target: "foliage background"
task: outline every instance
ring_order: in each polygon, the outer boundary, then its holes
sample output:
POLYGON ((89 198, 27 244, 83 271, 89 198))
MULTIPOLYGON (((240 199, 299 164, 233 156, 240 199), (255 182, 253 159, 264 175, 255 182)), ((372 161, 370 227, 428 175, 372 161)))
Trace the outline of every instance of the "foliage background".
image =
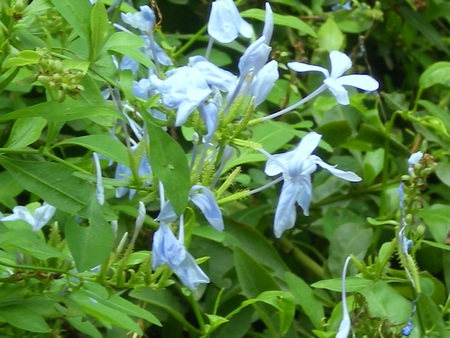
MULTIPOLYGON (((95 203, 95 172, 91 158, 93 150, 119 163, 131 165, 126 146, 107 137, 121 113, 102 99, 100 91, 107 79, 118 80, 109 54, 140 57, 130 53, 140 42, 122 39, 104 41, 114 30, 102 27, 90 6, 55 0, 26 2, 2 0, 0 103, 0 166, 0 201, 3 214, 15 207, 43 200, 59 208, 53 220, 59 223, 36 235, 23 224, 1 224, 0 330, 5 337, 67 336, 118 337, 131 333, 152 337, 335 337, 342 317, 340 273, 346 256, 354 255, 347 279, 348 305, 351 310, 352 330, 356 337, 398 337, 412 315, 414 327, 411 337, 450 337, 450 256, 447 236, 450 229, 449 113, 448 108, 450 77, 450 2, 441 0, 415 1, 392 0, 350 2, 350 10, 337 1, 270 1, 274 12, 292 23, 288 16, 302 19, 302 29, 276 24, 270 57, 279 61, 281 78, 257 113, 264 115, 294 103, 320 85, 320 77, 313 74, 300 76, 288 70, 285 63, 294 60, 327 66, 329 51, 344 50, 353 60, 353 71, 372 74, 382 85, 375 95, 352 91, 350 106, 338 106, 331 95, 324 95, 274 122, 250 127, 247 136, 271 153, 290 150, 309 129, 322 133, 324 142, 317 153, 328 162, 360 174, 364 182, 354 185, 328 176, 323 172, 315 173, 310 217, 298 213, 296 227, 277 240, 271 226, 280 188, 275 187, 245 199, 221 204, 226 230, 221 234, 208 227, 202 216, 188 206, 185 213, 189 250, 195 258, 207 257, 201 265, 212 283, 193 295, 166 271, 150 272, 151 237, 158 226, 154 219, 159 212, 154 189, 142 186, 137 199, 114 199, 114 169, 102 161, 108 204, 101 209, 95 203), (415 172, 419 178, 407 196, 409 236, 414 242, 415 267, 422 289, 414 310, 412 302, 417 295, 399 261, 395 241, 398 233, 399 209, 398 185, 408 172, 408 155, 420 150, 430 155, 415 172), (35 82, 40 60, 36 48, 44 49, 53 60, 66 60, 65 67, 82 69, 82 91, 68 94, 62 103, 46 84, 35 82), (147 204, 146 221, 134 247, 120 247, 119 240, 126 231, 133 231, 139 198, 147 204), (120 222, 116 238, 107 223, 119 216, 120 222), (98 272, 89 270, 106 260, 111 268, 98 272), (85 227, 80 227, 75 216, 84 219, 85 227)), ((170 54, 176 66, 186 64, 188 56, 204 53, 208 38, 205 33, 196 35, 207 23, 210 5, 207 1, 157 1, 161 14, 161 31, 156 32, 156 39, 170 54)), ((229 191, 258 187, 270 181, 263 173, 264 156, 243 148, 239 156, 232 159, 227 169, 242 165, 242 171, 229 191)), ((238 59, 249 43, 241 38, 228 46, 216 46, 210 60, 236 74, 238 59)), ((239 1, 240 12, 260 33, 262 1, 239 1)), ((193 145, 184 139, 190 130, 172 129, 169 134, 190 154, 193 145)), ((123 72, 120 76, 123 97, 132 102, 129 74, 123 72)), ((118 19, 118 11, 108 13, 111 20, 118 19)), ((148 3, 135 1, 135 7, 148 3)), ((154 105, 150 98, 144 105, 154 105)))

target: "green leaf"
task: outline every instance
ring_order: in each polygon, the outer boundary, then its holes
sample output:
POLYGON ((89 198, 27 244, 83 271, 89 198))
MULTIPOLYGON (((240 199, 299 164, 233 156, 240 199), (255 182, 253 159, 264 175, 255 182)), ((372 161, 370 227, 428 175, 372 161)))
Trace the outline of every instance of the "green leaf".
POLYGON ((332 17, 330 16, 324 24, 320 28, 318 32, 318 43, 321 48, 330 52, 334 50, 339 50, 343 47, 345 37, 332 17))
POLYGON ((87 204, 90 193, 94 189, 85 181, 73 176, 73 171, 65 166, 60 164, 41 161, 28 161, 18 160, 0 156, 0 165, 4 167, 15 180, 26 190, 35 194, 48 203, 58 208, 71 214, 75 214, 87 204))
POLYGON ((427 227, 437 243, 444 244, 450 230, 450 224, 448 221, 450 218, 450 206, 441 204, 435 204, 418 211, 417 215, 423 219, 427 227))
POLYGON ((191 187, 189 170, 186 155, 180 145, 162 129, 154 125, 148 120, 145 121, 148 129, 150 144, 150 154, 149 158, 151 167, 154 173, 163 184, 167 197, 170 201, 176 214, 181 215, 184 211, 187 205, 189 194, 191 187))
POLYGON ((12 112, 0 116, 0 122, 3 122, 20 118, 41 117, 48 121, 63 122, 71 121, 80 119, 89 118, 96 116, 109 116, 122 119, 122 115, 115 109, 112 106, 106 105, 104 101, 94 102, 89 102, 75 101, 67 99, 62 104, 55 101, 50 101, 22 108, 12 112))
POLYGON ((151 60, 143 53, 138 50, 144 45, 144 40, 138 36, 130 33, 122 32, 116 32, 110 37, 104 46, 101 54, 105 51, 112 51, 129 57, 135 60, 143 65, 149 69, 153 64, 151 60))
MULTIPOLYGON (((316 32, 307 24, 301 20, 297 17, 288 15, 283 15, 275 13, 273 14, 274 24, 276 25, 288 27, 299 30, 299 31, 307 34, 313 37, 317 37, 316 32)), ((240 13, 243 18, 250 18, 259 20, 264 22, 265 16, 265 11, 261 9, 249 9, 240 13)))
POLYGON ((101 1, 97 1, 93 7, 91 12, 90 19, 90 30, 91 52, 90 59, 93 63, 97 59, 98 55, 102 48, 105 41, 105 39, 108 34, 109 25, 108 22, 109 21, 107 13, 105 7, 101 1))
POLYGON ((432 86, 436 84, 442 84, 450 87, 450 62, 443 61, 437 62, 427 68, 420 78, 419 81, 420 86, 424 89, 432 86))
POLYGON ((113 161, 124 165, 130 167, 128 155, 128 151, 125 145, 116 139, 108 135, 97 134, 99 135, 90 135, 78 137, 73 138, 65 140, 54 145, 53 148, 62 146, 63 145, 77 145, 91 150, 100 154, 113 161))
POLYGON ((47 122, 44 118, 36 117, 34 118, 21 118, 17 120, 14 124, 12 129, 8 140, 4 146, 5 148, 18 149, 23 148, 29 145, 38 140, 44 127, 46 126, 47 122))
POLYGON ((88 293, 83 289, 78 289, 70 294, 69 298, 74 301, 81 306, 86 313, 92 316, 97 319, 101 322, 111 324, 137 333, 141 335, 143 334, 142 330, 139 325, 126 314, 116 309, 112 308, 97 300, 92 297, 92 293, 88 293))
POLYGON ((363 172, 364 183, 368 186, 373 183, 375 179, 381 172, 383 168, 384 160, 384 149, 380 148, 372 152, 367 152, 364 159, 363 172))
POLYGON ((359 291, 364 296, 367 303, 370 314, 375 317, 383 318, 387 318, 392 325, 399 325, 407 322, 411 312, 411 302, 403 297, 392 287, 383 281, 377 281, 371 286, 359 291))
POLYGON ((83 226, 79 224, 74 217, 70 219, 66 222, 64 230, 69 247, 71 253, 75 262, 78 271, 81 272, 91 269, 98 265, 102 264, 109 256, 112 251, 114 242, 114 234, 110 225, 105 218, 95 196, 95 192, 93 192, 89 203, 84 210, 79 211, 87 218, 89 226, 83 226))
POLYGON ((264 267, 244 250, 239 247, 235 247, 234 252, 235 265, 238 278, 244 295, 249 299, 254 298, 265 291, 274 290, 279 290, 279 288, 273 277, 268 272, 264 267))
POLYGON ((4 66, 5 68, 16 67, 25 66, 39 63, 41 56, 40 54, 34 51, 30 50, 23 50, 16 56, 10 58, 6 61, 4 66))
POLYGON ((24 190, 23 189, 16 180, 14 180, 10 174, 6 171, 2 171, 0 174, 0 203, 11 209, 18 204, 14 197, 24 190))
MULTIPOLYGON (((359 292, 364 289, 370 287, 374 282, 374 281, 361 278, 357 277, 350 277, 352 276, 346 278, 346 292, 359 292)), ((337 292, 341 292, 342 288, 342 278, 332 278, 334 279, 321 280, 310 285, 315 288, 325 289, 337 292)))
POLYGON ((5 89, 11 82, 16 76, 21 68, 19 67, 12 67, 14 68, 10 68, 0 76, 0 93, 2 93, 5 89))
POLYGON ((320 300, 314 293, 308 284, 302 279, 290 272, 286 272, 285 280, 290 290, 294 297, 295 303, 301 306, 301 307, 312 323, 316 329, 321 329, 323 326, 322 320, 325 316, 323 306, 320 300))
POLYGON ((46 333, 52 332, 50 328, 41 314, 38 312, 28 308, 26 305, 18 304, 11 304, 13 305, 0 306, 0 318, 8 323, 13 326, 29 332, 46 333))
POLYGON ((88 24, 90 22, 91 4, 87 1, 58 0, 50 0, 53 5, 56 9, 70 25, 73 29, 80 37, 86 43, 90 42, 90 28, 88 24))
POLYGON ((160 326, 162 326, 161 322, 151 313, 144 309, 121 297, 118 293, 109 294, 106 288, 98 284, 94 283, 86 283, 85 285, 86 291, 85 289, 86 294, 103 304, 113 309, 120 311, 129 315, 145 319, 150 323, 160 326))

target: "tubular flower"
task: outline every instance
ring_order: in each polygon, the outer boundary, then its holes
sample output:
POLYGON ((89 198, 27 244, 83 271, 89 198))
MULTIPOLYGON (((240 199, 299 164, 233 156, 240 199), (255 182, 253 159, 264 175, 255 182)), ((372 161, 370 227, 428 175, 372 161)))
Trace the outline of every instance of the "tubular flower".
POLYGON ((44 202, 42 206, 36 208, 33 214, 24 206, 17 206, 13 208, 13 214, 2 218, 1 219, 2 222, 7 221, 14 221, 21 220, 26 222, 32 226, 33 231, 37 231, 47 224, 53 216, 56 210, 56 208, 44 202))
POLYGON ((309 207, 312 196, 311 174, 317 170, 317 166, 327 170, 333 175, 339 178, 352 182, 362 181, 360 177, 354 173, 340 170, 325 162, 319 157, 312 154, 320 142, 321 136, 313 131, 305 136, 294 150, 282 154, 270 155, 265 167, 265 173, 269 176, 274 176, 282 174, 284 182, 275 213, 274 228, 275 236, 279 239, 284 231, 293 227, 296 219, 296 212, 295 205, 296 203, 302 208, 304 215, 309 216, 309 207))
POLYGON ((325 77, 324 83, 334 96, 339 104, 348 105, 349 101, 348 93, 344 86, 348 85, 354 87, 367 91, 376 91, 379 87, 379 83, 375 79, 368 75, 360 74, 343 75, 352 65, 350 58, 344 53, 337 51, 332 51, 329 56, 331 63, 331 73, 326 69, 322 67, 298 62, 289 62, 288 67, 297 72, 302 72, 315 71, 323 73, 325 77))

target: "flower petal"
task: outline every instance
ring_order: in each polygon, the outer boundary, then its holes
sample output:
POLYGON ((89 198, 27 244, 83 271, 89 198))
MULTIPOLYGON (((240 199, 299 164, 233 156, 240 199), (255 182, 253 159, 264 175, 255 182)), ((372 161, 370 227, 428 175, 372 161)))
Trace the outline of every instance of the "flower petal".
POLYGON ((362 74, 352 74, 350 75, 342 76, 335 81, 339 83, 339 84, 352 86, 366 91, 374 91, 378 89, 379 88, 379 84, 377 80, 368 75, 362 74))
POLYGON ((35 222, 33 228, 34 232, 39 230, 48 223, 53 216, 56 210, 56 208, 55 207, 44 202, 42 206, 36 209, 33 216, 35 220, 35 222))
POLYGON ((325 162, 319 157, 315 155, 311 155, 311 160, 324 169, 328 171, 333 175, 339 178, 352 182, 358 182, 362 180, 361 177, 350 171, 344 171, 336 168, 336 167, 329 164, 325 162))
POLYGON ((301 187, 301 189, 299 189, 297 194, 296 199, 297 204, 301 207, 305 216, 309 216, 309 209, 312 197, 312 189, 311 176, 309 175, 302 175, 298 183, 301 187))
POLYGON ((314 71, 324 73, 325 77, 329 77, 329 71, 326 69, 320 66, 313 65, 305 63, 297 62, 288 62, 287 66, 291 69, 297 72, 305 72, 314 71))
POLYGON ((263 31, 262 35, 263 37, 264 35, 266 44, 269 45, 271 40, 274 28, 273 13, 272 9, 268 1, 265 4, 265 19, 263 31))
POLYGON ((258 40, 254 41, 246 50, 240 59, 238 65, 239 70, 241 76, 244 76, 251 72, 257 73, 264 66, 267 61, 272 48, 265 43, 265 37, 261 36, 258 40))
POLYGON ((325 79, 324 82, 328 87, 328 88, 332 93, 335 97, 338 103, 344 105, 348 105, 349 103, 349 99, 347 90, 336 80, 330 77, 330 78, 325 79))
MULTIPOLYGON (((210 16, 208 23, 208 34, 213 38, 218 41, 222 43, 228 43, 233 41, 237 38, 239 29, 241 25, 242 18, 240 16, 237 8, 232 0, 217 0, 212 3, 212 6, 210 16)), ((244 26, 243 28, 244 32, 246 29, 244 26)))
POLYGON ((209 278, 199 266, 196 262, 194 258, 190 253, 186 251, 185 259, 177 266, 170 266, 174 272, 180 279, 184 285, 193 291, 201 284, 206 284, 210 282, 209 278))
POLYGON ((275 83, 279 77, 278 68, 278 64, 276 60, 272 60, 263 67, 257 74, 251 86, 251 92, 255 98, 255 106, 257 106, 263 102, 272 89, 275 83))
POLYGON ((296 197, 298 193, 301 188, 302 187, 290 181, 285 181, 282 188, 276 210, 275 214, 274 225, 274 232, 276 237, 280 238, 285 230, 292 228, 295 224, 296 216, 296 211, 295 207, 296 197))
POLYGON ((190 195, 190 199, 201 211, 212 227, 219 231, 223 231, 224 225, 221 212, 215 198, 213 193, 208 189, 200 185, 195 185, 191 188, 190 195))
POLYGON ((351 60, 346 54, 339 51, 331 51, 329 57, 330 57, 331 67, 331 78, 336 79, 340 77, 342 75, 348 70, 352 67, 352 62, 351 60))
POLYGON ((166 223, 170 223, 175 221, 178 217, 176 214, 170 201, 166 201, 162 207, 159 214, 155 220, 161 222, 166 223))

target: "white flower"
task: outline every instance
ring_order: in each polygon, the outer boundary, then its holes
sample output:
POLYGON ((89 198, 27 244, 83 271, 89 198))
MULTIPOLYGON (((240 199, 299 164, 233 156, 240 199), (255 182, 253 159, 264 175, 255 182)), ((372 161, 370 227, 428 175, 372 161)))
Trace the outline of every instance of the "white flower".
POLYGON ((350 58, 344 53, 337 51, 332 51, 329 56, 331 63, 331 73, 326 69, 322 67, 298 62, 289 62, 288 67, 297 72, 302 72, 315 71, 323 73, 325 77, 324 83, 336 98, 339 104, 345 105, 349 105, 348 91, 343 87, 346 85, 355 87, 367 91, 376 91, 379 87, 379 83, 375 79, 368 75, 362 74, 343 75, 352 65, 350 58))
POLYGON ((2 218, 1 221, 14 221, 21 220, 26 222, 32 226, 33 231, 37 231, 47 224, 54 214, 56 210, 56 208, 44 202, 42 206, 35 209, 33 215, 25 206, 17 206, 13 208, 13 214, 2 218))

